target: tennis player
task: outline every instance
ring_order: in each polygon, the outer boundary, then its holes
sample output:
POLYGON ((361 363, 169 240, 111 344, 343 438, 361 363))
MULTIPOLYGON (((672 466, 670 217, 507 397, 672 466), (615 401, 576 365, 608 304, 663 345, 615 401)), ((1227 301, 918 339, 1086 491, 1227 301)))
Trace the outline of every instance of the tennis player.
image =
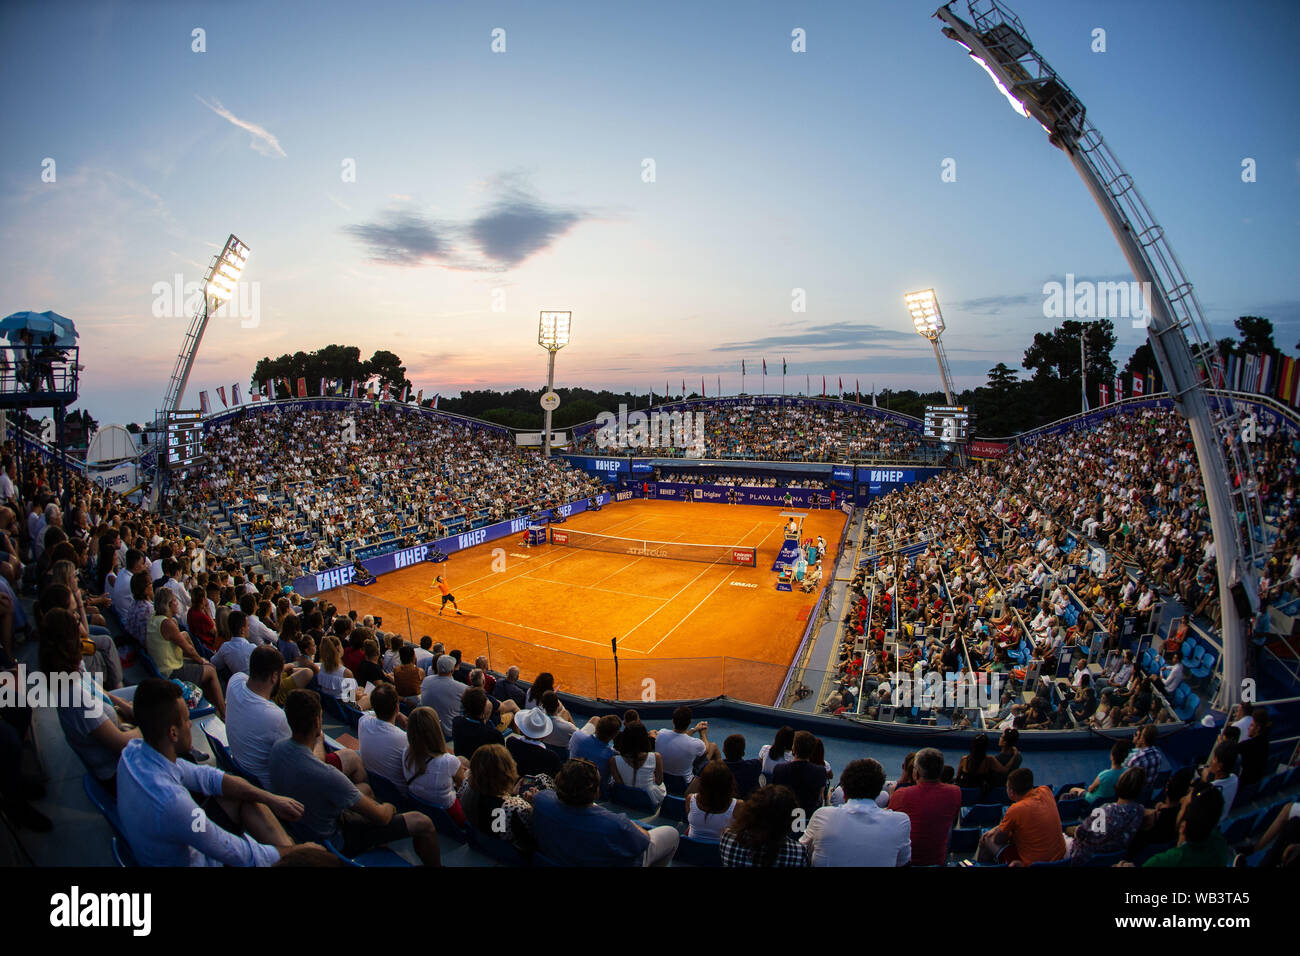
POLYGON ((459 609, 454 597, 451 593, 447 582, 444 575, 438 575, 435 580, 434 585, 439 589, 441 596, 441 602, 439 616, 441 616, 446 606, 450 603, 458 615, 463 615, 464 612, 459 609))

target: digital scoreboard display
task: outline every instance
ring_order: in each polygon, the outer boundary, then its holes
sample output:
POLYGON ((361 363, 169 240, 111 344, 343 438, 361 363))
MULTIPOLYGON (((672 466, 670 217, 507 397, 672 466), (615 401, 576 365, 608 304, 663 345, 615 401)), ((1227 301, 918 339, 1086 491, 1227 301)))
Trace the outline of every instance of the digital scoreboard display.
POLYGON ((972 423, 968 406, 927 406, 924 413, 923 428, 923 438, 943 442, 967 442, 972 423))
POLYGON ((166 418, 166 439, 167 455, 166 460, 169 467, 184 467, 196 462, 204 457, 204 433, 201 410, 178 410, 168 412, 166 418))

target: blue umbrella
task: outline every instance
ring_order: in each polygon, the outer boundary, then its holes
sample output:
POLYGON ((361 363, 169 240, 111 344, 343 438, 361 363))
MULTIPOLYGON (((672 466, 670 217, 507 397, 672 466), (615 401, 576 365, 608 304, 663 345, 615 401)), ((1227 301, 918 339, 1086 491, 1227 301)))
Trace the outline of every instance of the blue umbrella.
POLYGON ((54 344, 59 347, 72 347, 78 335, 75 325, 72 320, 52 311, 40 312, 23 311, 14 313, 0 320, 0 331, 11 343, 19 340, 20 333, 25 330, 30 332, 37 344, 43 344, 42 338, 52 332, 56 335, 54 344))

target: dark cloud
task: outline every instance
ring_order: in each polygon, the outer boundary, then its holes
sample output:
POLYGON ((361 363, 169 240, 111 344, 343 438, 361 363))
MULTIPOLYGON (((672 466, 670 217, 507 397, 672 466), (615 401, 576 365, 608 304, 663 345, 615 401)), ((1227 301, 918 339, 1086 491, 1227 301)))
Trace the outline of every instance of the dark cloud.
POLYGON ((367 246, 372 260, 399 266, 415 266, 431 262, 449 269, 471 271, 500 271, 517 266, 535 254, 548 248, 579 223, 591 216, 586 211, 550 206, 533 197, 511 179, 499 179, 489 185, 501 192, 486 211, 465 222, 433 222, 408 209, 389 209, 370 222, 345 226, 344 231, 367 246))
POLYGON ((910 341, 914 338, 914 334, 890 329, 867 323, 838 322, 812 327, 789 333, 770 336, 743 342, 725 343, 714 348, 715 352, 760 352, 766 349, 795 348, 859 348, 910 341))
POLYGON ((395 265, 410 266, 443 259, 450 251, 448 244, 433 223, 417 214, 404 211, 390 211, 375 222, 344 226, 344 231, 356 238, 369 248, 373 260, 395 265))
POLYGON ((547 248, 585 218, 585 214, 548 206, 520 192, 516 192, 500 201, 488 212, 474 219, 468 224, 467 232, 486 258, 507 267, 516 266, 534 254, 547 248))

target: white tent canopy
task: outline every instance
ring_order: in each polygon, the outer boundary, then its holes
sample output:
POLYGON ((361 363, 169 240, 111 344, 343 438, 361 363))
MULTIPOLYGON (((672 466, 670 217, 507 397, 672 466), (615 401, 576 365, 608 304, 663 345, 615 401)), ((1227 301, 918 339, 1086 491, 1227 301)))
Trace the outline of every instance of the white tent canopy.
POLYGON ((96 431, 89 444, 86 459, 87 466, 106 466, 138 458, 140 453, 136 445, 134 437, 124 426, 114 424, 103 426, 96 431))

